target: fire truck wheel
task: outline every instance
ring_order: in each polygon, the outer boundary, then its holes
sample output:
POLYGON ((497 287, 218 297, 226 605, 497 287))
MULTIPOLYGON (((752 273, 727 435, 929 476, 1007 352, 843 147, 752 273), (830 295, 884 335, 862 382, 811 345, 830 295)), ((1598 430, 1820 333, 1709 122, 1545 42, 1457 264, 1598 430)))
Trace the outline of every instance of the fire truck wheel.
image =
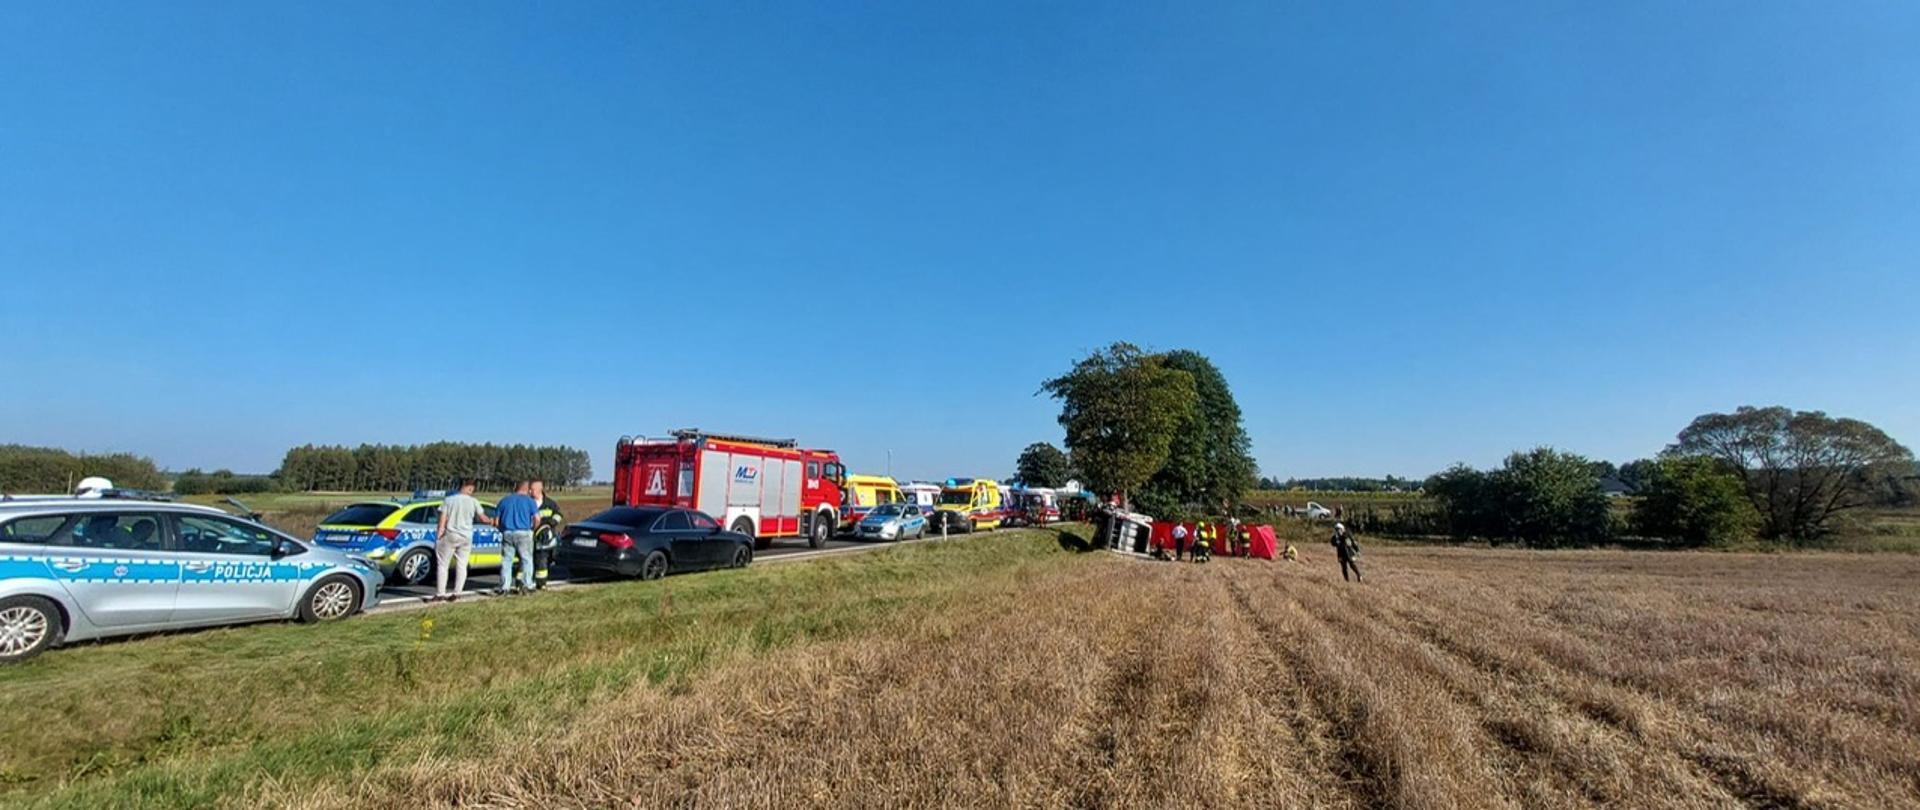
POLYGON ((754 547, 759 550, 764 550, 770 546, 770 540, 755 535, 751 520, 743 515, 736 518, 729 530, 735 533, 742 534, 752 538, 754 547))
POLYGON ((809 537, 809 547, 816 549, 824 547, 830 538, 832 531, 832 521, 827 518, 826 513, 818 513, 813 519, 809 537))

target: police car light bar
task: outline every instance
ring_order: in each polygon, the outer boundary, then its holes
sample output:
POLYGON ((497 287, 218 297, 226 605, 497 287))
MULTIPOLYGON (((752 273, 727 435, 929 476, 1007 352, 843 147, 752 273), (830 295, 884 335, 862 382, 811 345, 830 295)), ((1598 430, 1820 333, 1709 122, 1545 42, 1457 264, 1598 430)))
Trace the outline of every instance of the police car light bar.
POLYGON ((174 495, 155 491, 125 488, 114 488, 101 491, 101 497, 109 499, 169 502, 174 501, 174 495))

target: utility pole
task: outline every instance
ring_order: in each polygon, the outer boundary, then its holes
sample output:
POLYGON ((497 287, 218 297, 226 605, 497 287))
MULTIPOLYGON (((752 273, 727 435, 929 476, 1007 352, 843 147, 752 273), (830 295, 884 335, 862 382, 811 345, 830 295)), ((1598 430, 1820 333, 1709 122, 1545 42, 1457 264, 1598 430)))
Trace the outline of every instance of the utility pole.
POLYGON ((893 459, 893 451, 889 448, 887 451, 887 477, 891 478, 892 476, 891 468, 893 459))

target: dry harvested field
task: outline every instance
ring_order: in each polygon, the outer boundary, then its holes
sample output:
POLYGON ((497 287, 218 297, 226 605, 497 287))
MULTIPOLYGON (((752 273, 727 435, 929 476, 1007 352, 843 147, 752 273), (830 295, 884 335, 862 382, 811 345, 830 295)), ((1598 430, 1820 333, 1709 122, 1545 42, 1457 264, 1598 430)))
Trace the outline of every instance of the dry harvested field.
MULTIPOLYGON (((10 795, 70 804, 133 799, 299 807, 1033 806, 1040 807, 1920 807, 1920 558, 1901 555, 1763 555, 1370 548, 1365 585, 1345 585, 1325 552, 1303 565, 1224 560, 1194 566, 1061 551, 1036 531, 899 549, 838 562, 667 581, 678 599, 648 582, 553 601, 563 612, 632 603, 635 617, 542 646, 537 664, 486 653, 445 674, 421 667, 417 712, 407 724, 366 728, 323 706, 312 726, 288 717, 199 721, 227 733, 129 760, 123 771, 10 795), (718 629, 784 611, 805 618, 729 636, 718 629), (463 696, 502 704, 468 709, 434 703, 463 696), (371 749, 335 760, 337 746, 371 749)), ((544 623, 533 600, 470 609, 473 632, 544 623)))

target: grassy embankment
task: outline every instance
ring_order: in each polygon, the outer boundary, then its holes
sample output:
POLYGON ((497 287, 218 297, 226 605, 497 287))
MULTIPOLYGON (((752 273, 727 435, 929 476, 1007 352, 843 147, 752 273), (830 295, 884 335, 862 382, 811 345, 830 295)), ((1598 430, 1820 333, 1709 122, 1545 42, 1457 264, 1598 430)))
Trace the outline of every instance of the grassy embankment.
MULTIPOLYGON (((529 735, 552 734, 615 710, 620 696, 642 686, 679 696, 703 689, 700 679, 722 663, 766 659, 782 648, 897 632, 903 626, 1009 588, 1039 571, 1066 563, 1041 532, 992 535, 936 547, 905 547, 882 555, 670 578, 662 583, 630 582, 316 626, 266 624, 60 649, 21 666, 0 669, 0 736, 0 798, 69 806, 251 804, 250 795, 289 803, 310 787, 342 789, 374 769, 424 760, 470 758, 491 750, 520 750, 529 735)), ((768 679, 768 689, 801 697, 821 685, 782 675, 768 679)))
POLYGON ((1011 532, 819 562, 609 586, 328 625, 236 628, 60 651, 0 673, 1 799, 24 804, 303 807, 791 805, 1502 807, 1920 807, 1920 558, 1677 553, 1533 552, 1384 547, 1367 552, 1368 583, 1346 586, 1317 547, 1306 565, 1221 560, 1201 567, 1059 551, 1045 532, 1011 532))

